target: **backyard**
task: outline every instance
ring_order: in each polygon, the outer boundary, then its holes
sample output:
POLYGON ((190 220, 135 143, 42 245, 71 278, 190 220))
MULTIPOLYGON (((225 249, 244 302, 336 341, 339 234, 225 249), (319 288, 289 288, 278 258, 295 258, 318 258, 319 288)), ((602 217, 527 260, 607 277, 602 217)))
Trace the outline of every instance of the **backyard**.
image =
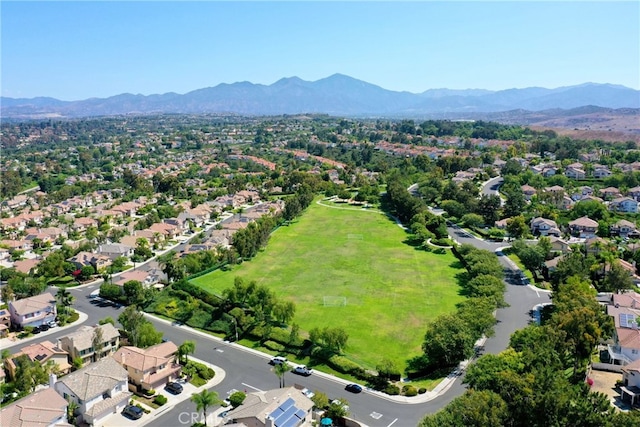
POLYGON ((314 327, 332 326, 345 328, 349 335, 346 356, 364 367, 372 369, 385 357, 395 362, 403 370, 408 359, 421 353, 421 346, 427 323, 438 315, 453 311, 457 303, 463 300, 454 276, 463 268, 450 251, 438 254, 415 248, 403 243, 407 236, 406 232, 386 216, 377 212, 354 209, 337 209, 313 203, 297 221, 290 225, 281 227, 272 235, 267 247, 252 260, 227 271, 218 270, 192 280, 194 284, 216 294, 231 286, 236 276, 270 286, 277 294, 295 302, 297 310, 294 321, 306 332, 314 327))

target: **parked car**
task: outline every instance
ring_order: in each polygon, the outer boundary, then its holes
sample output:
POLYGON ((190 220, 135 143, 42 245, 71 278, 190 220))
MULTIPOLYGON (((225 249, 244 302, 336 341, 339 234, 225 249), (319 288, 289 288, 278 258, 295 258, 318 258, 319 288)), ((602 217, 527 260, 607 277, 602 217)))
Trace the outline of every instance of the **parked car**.
POLYGON ((301 390, 302 394, 303 394, 310 399, 314 396, 315 396, 315 393, 308 389, 309 388, 304 388, 301 390))
POLYGON ((362 388, 360 385, 356 384, 349 384, 345 387, 345 391, 346 390, 353 393, 358 393, 362 392, 362 388))
POLYGON ((270 362, 270 364, 274 365, 278 365, 283 364, 288 362, 288 359, 285 357, 279 356, 275 356, 277 357, 272 358, 270 362))
POLYGON ((292 371, 293 373, 304 376, 309 376, 312 374, 312 370, 308 368, 305 366, 296 366, 292 371))
POLYGON ((165 389, 173 394, 180 394, 183 390, 183 386, 180 384, 176 382, 170 382, 166 384, 165 389))
POLYGON ((43 324, 38 327, 41 332, 45 332, 49 330, 50 328, 51 327, 47 324, 43 324))
POLYGON ((142 409, 136 406, 132 405, 127 405, 122 412, 123 415, 129 418, 134 419, 140 419, 144 413, 142 409))
POLYGON ((58 323, 55 321, 50 321, 46 324, 51 328, 53 328, 58 326, 58 323))

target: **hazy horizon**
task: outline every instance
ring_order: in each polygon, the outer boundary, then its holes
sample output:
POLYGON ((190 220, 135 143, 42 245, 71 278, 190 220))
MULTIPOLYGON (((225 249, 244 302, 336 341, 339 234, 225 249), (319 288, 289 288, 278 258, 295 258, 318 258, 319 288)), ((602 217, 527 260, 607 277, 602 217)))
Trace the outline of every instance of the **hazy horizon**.
POLYGON ((482 89, 494 91, 530 87, 558 88, 591 82, 620 85, 640 91, 640 2, 521 1, 421 2, 233 2, 215 1, 111 2, 3 1, 1 14, 2 58, 1 95, 14 98, 51 97, 62 100, 104 98, 125 93, 140 94, 186 93, 203 88, 246 81, 267 86, 284 77, 296 76, 306 81, 315 81, 339 73, 391 90, 421 93, 430 89, 482 89))

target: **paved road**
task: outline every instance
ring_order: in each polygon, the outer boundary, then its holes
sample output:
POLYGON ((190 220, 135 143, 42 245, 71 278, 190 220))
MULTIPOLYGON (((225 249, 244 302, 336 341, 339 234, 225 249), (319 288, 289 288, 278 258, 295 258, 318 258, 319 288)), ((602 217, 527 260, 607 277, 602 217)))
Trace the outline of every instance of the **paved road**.
MULTIPOLYGON (((320 390, 332 398, 345 397, 349 401, 351 416, 371 427, 406 426, 416 426, 425 414, 436 412, 465 391, 460 379, 454 382, 447 392, 428 402, 415 405, 391 401, 379 395, 367 391, 356 395, 344 391, 344 381, 330 376, 315 374, 307 378, 286 374, 287 385, 297 383, 314 390, 320 390)), ((186 328, 154 320, 155 327, 164 332, 164 337, 179 344, 189 338, 196 342, 195 356, 221 367, 227 372, 224 381, 213 389, 225 398, 230 389, 252 391, 257 389, 264 390, 277 387, 277 379, 265 357, 237 346, 193 332, 186 328)), ((510 335, 516 330, 526 326, 530 319, 529 312, 536 304, 549 302, 548 294, 536 291, 529 287, 507 282, 506 300, 510 307, 497 310, 498 323, 495 329, 496 335, 485 342, 484 353, 498 353, 507 347, 510 335)), ((87 324, 95 324, 101 319, 110 316, 116 319, 123 307, 99 306, 91 302, 90 293, 99 288, 98 284, 69 289, 76 298, 74 307, 88 315, 87 324)), ((191 424, 189 414, 195 411, 195 406, 187 400, 160 415, 147 425, 153 426, 172 427, 191 424)), ((460 243, 467 243, 479 248, 494 251, 503 245, 498 243, 488 242, 476 238, 456 226, 449 226, 449 234, 460 243)), ((53 341, 66 334, 68 330, 47 334, 46 338, 53 341)), ((515 267, 501 255, 501 261, 507 271, 512 271, 515 267)), ((8 349, 15 351, 23 345, 15 345, 8 349)))

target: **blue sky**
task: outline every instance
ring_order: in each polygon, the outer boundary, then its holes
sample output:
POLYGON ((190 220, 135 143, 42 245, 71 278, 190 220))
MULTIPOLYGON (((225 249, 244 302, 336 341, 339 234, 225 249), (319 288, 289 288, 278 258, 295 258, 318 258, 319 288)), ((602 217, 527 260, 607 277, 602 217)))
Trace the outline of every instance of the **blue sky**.
POLYGON ((283 77, 297 76, 310 82, 339 72, 392 90, 404 90, 416 93, 433 88, 479 88, 495 90, 539 86, 551 88, 590 82, 620 84, 640 90, 640 2, 512 1, 437 2, 433 1, 393 2, 294 2, 258 2, 178 1, 148 2, 110 1, 40 2, 3 0, 0 4, 1 22, 1 95, 13 97, 50 96, 65 100, 105 97, 127 92, 147 94, 172 92, 183 93, 200 88, 241 81, 270 84, 283 77))

